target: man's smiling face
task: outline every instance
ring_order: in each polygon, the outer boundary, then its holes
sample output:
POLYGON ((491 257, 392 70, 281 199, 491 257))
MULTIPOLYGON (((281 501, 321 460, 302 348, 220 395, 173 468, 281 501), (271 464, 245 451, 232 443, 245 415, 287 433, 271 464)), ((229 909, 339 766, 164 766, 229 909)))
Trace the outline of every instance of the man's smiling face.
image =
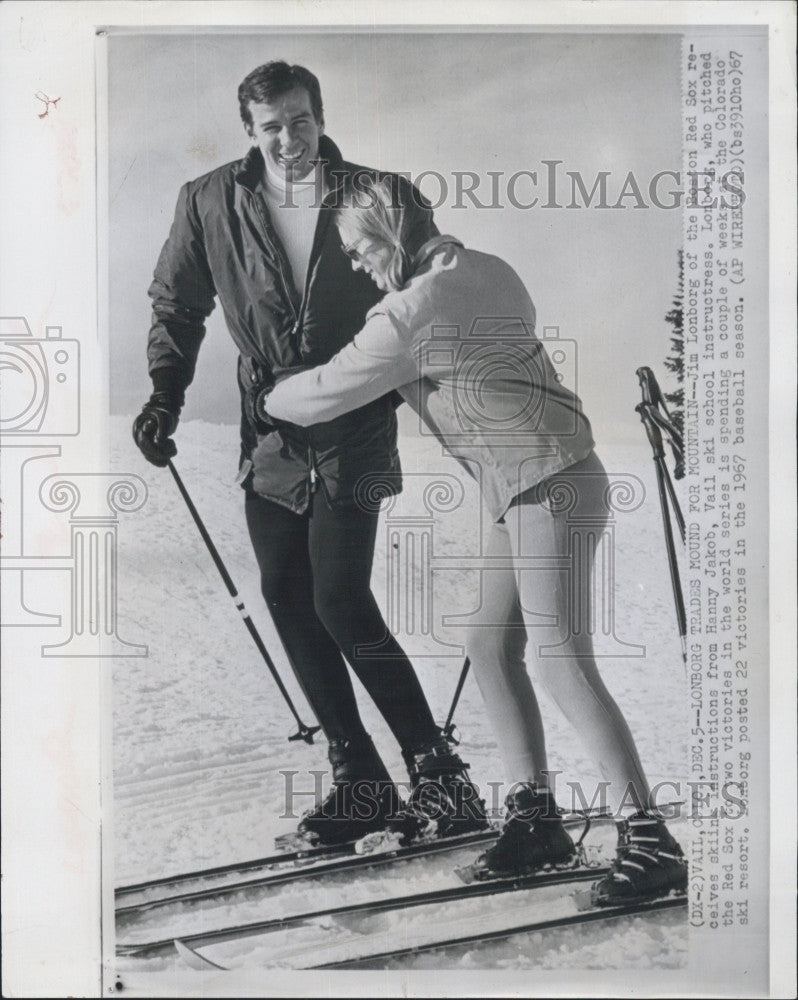
POLYGON ((250 102, 249 107, 252 122, 247 131, 262 153, 268 169, 289 181, 300 181, 311 172, 318 154, 319 140, 324 130, 323 121, 317 123, 312 110, 310 96, 304 88, 298 87, 268 103, 258 103, 250 102))

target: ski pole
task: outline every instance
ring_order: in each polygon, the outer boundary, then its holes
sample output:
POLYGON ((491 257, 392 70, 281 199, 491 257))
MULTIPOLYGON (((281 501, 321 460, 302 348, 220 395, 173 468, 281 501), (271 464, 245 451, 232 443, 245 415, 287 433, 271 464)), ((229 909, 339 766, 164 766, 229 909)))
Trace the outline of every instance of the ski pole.
POLYGON ((658 468, 658 477, 662 480, 667 491, 670 504, 678 525, 682 542, 685 543, 685 520, 667 467, 660 431, 664 430, 669 440, 675 463, 674 475, 678 480, 684 476, 684 453, 682 436, 676 429, 671 419, 659 386, 651 368, 642 367, 637 370, 644 401, 636 408, 644 422, 658 468), (660 411, 660 407, 665 410, 667 420, 660 411), (645 417, 642 411, 645 407, 645 417))
POLYGON ((634 408, 641 418, 651 445, 656 469, 658 490, 668 558, 670 574, 684 663, 687 664, 686 637, 686 614, 674 542, 669 503, 671 503, 683 542, 685 538, 685 526, 683 517, 666 464, 660 421, 655 418, 654 413, 657 408, 657 398, 661 399, 658 385, 650 369, 640 368, 637 372, 643 392, 643 401, 634 408))
MULTIPOLYGON (((651 419, 648 407, 644 404, 638 404, 637 410, 640 414, 651 443, 655 450, 654 460, 656 464, 657 480, 672 587, 684 662, 687 663, 686 639, 686 616, 675 548, 668 501, 669 493, 673 490, 664 461, 664 454, 662 450, 662 438, 658 427, 651 419)), ((679 525, 684 539, 684 522, 680 518, 679 525)))
POLYGON ((457 743, 453 736, 455 727, 452 721, 470 666, 470 659, 466 656, 461 671, 447 718, 443 728, 443 734, 450 742, 457 743))
POLYGON ((321 726, 309 727, 303 723, 269 653, 248 613, 226 568, 212 540, 173 463, 170 458, 168 465, 170 471, 206 546, 244 623, 267 666, 281 694, 299 726, 298 732, 288 737, 289 741, 303 740, 309 744, 313 744, 313 735, 320 730, 321 726))
MULTIPOLYGON (((650 405, 650 416, 666 434, 674 457, 674 477, 678 480, 684 477, 684 451, 682 434, 676 429, 662 393, 653 371, 648 366, 642 366, 636 370, 643 396, 643 403, 650 405)), ((679 506, 674 494, 672 494, 672 501, 675 507, 679 506)))
POLYGON ((670 505, 668 509, 673 511, 683 543, 685 539, 685 522, 665 460, 662 437, 659 424, 650 405, 645 403, 637 404, 636 410, 640 415, 652 447, 654 460, 657 466, 658 480, 661 489, 665 490, 667 494, 667 500, 670 505))

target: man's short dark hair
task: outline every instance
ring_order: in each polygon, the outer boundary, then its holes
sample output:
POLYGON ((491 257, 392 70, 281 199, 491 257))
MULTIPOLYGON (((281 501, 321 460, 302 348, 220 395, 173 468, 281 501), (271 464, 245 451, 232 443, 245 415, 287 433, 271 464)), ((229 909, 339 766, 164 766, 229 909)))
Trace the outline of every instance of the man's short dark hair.
POLYGON ((241 118, 247 128, 252 127, 252 118, 249 108, 250 103, 271 103, 274 99, 282 96, 298 87, 306 90, 310 99, 311 109, 317 124, 323 123, 323 108, 320 85, 316 76, 304 67, 297 65, 289 65, 283 61, 272 61, 258 67, 247 75, 239 86, 238 95, 241 118))

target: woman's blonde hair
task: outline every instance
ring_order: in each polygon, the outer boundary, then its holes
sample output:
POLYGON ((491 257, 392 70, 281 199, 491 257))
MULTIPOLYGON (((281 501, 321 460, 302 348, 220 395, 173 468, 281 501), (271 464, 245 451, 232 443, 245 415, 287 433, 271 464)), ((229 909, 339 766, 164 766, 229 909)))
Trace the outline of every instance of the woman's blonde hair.
POLYGON ((386 274, 386 282, 395 290, 403 287, 412 275, 412 258, 416 251, 436 233, 431 209, 416 188, 397 175, 386 175, 380 178, 365 173, 355 174, 345 188, 338 203, 336 220, 339 226, 357 233, 362 237, 393 249, 393 255, 386 274))

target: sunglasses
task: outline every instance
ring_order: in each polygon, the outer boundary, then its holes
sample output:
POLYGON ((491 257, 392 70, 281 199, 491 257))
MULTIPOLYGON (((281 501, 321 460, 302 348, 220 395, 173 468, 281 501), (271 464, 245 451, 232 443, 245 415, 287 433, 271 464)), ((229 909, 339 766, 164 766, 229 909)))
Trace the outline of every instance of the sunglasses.
MULTIPOLYGON (((363 252, 357 250, 356 248, 358 244, 362 242, 362 238, 353 243, 346 245, 342 245, 342 251, 349 259, 360 263, 363 259, 363 252)), ((374 247, 370 243, 366 248, 365 252, 367 253, 374 247)))

